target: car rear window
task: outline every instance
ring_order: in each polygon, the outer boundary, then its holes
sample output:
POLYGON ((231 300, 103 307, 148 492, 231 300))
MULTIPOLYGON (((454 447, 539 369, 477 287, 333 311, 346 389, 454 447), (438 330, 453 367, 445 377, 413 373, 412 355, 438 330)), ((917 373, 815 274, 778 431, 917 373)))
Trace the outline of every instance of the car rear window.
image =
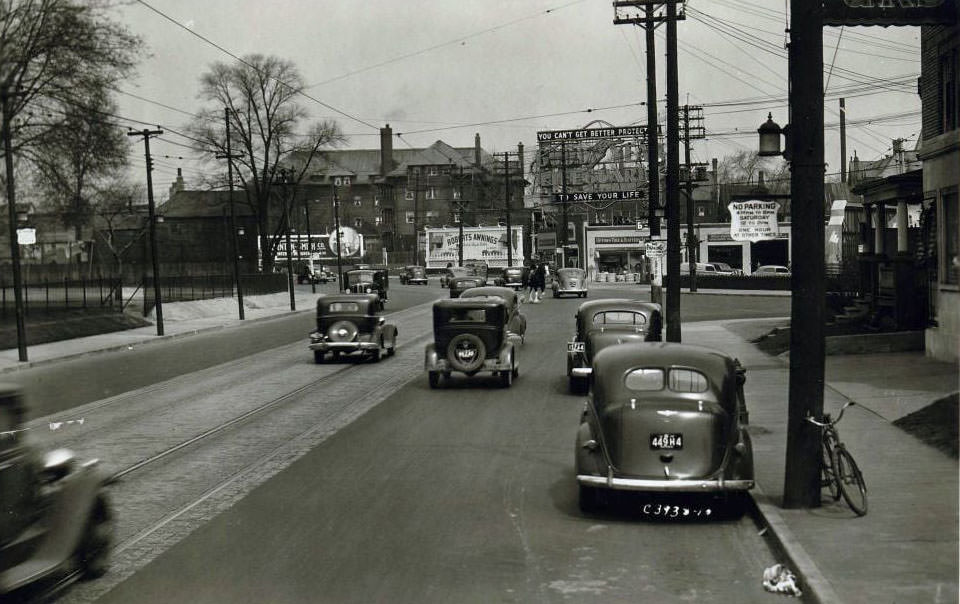
POLYGON ((690 369, 674 368, 666 372, 660 368, 638 368, 628 372, 625 377, 625 385, 628 389, 641 392, 662 390, 666 386, 670 391, 685 393, 699 393, 708 391, 708 382, 706 376, 698 371, 690 369))
POLYGON ((452 309, 450 316, 450 322, 457 323, 482 323, 486 322, 486 309, 452 309))
POLYGON ((352 312, 354 313, 359 312, 360 308, 358 303, 352 302, 332 302, 328 308, 330 312, 352 312))
POLYGON ((605 311, 594 314, 592 321, 594 325, 637 325, 642 326, 646 324, 646 318, 643 314, 629 311, 605 311))

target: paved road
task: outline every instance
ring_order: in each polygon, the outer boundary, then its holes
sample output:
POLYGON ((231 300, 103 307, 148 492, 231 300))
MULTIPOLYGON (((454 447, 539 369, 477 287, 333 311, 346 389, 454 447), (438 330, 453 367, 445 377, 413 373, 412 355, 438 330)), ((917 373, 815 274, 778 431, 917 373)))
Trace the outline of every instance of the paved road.
MULTIPOLYGON (((355 367, 369 372, 371 381, 384 381, 381 399, 358 394, 355 401, 327 385, 303 394, 303 402, 333 399, 370 410, 339 429, 334 425, 312 446, 214 515, 182 513, 156 531, 150 550, 127 550, 111 582, 133 573, 107 593, 79 589, 67 601, 84 601, 84 594, 95 594, 100 602, 592 602, 732 602, 767 602, 776 597, 761 590, 760 575, 775 560, 749 519, 687 523, 656 523, 621 508, 601 517, 584 517, 577 509, 572 470, 573 439, 583 397, 568 395, 563 370, 564 344, 578 300, 570 299, 524 307, 529 319, 528 339, 521 351, 521 376, 508 391, 481 380, 456 380, 449 389, 430 390, 419 367, 422 348, 415 346, 380 364, 355 367), (399 367, 408 377, 395 377, 399 367)), ((720 301, 701 298, 706 314, 735 316, 748 305, 739 300, 725 311, 720 301)), ((282 441, 270 425, 260 428, 262 437, 282 441)), ((763 312, 772 317, 784 314, 775 300, 763 312)), ((165 487, 172 488, 177 465, 165 472, 165 487)), ((194 506, 195 510, 220 494, 219 487, 194 506)), ((201 464, 180 465, 198 471, 201 464)), ((241 371, 243 362, 228 366, 241 371)))

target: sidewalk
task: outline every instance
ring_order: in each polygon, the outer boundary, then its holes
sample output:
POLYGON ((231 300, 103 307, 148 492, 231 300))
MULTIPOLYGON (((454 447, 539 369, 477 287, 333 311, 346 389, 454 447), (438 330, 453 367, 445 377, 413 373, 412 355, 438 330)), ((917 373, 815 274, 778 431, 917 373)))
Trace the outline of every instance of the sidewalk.
MULTIPOLYGON (((684 340, 720 349, 740 359, 747 369, 746 398, 749 411, 758 487, 753 493, 760 519, 780 548, 778 558, 799 576, 806 601, 858 603, 958 602, 958 461, 925 444, 890 423, 958 389, 958 366, 924 358, 922 352, 827 356, 824 410, 834 414, 850 398, 860 405, 848 409, 839 427, 841 436, 860 465, 869 489, 869 514, 858 519, 842 502, 825 501, 822 508, 808 510, 782 509, 789 368, 786 360, 763 353, 747 341, 781 320, 758 319, 684 324, 684 340)), ((55 362, 64 358, 161 340, 154 326, 29 347, 30 363, 18 363, 16 349, 0 351, 0 379, 23 367, 55 362)), ((165 338, 183 337, 200 331, 241 326, 235 304, 230 301, 165 304, 165 338)), ((246 321, 255 321, 291 312, 288 293, 245 298, 246 321)), ((312 312, 316 294, 296 292, 296 312, 312 312)), ((595 289, 632 289, 646 293, 650 287, 606 282, 595 289)), ((771 601, 786 597, 771 594, 771 601)), ((764 569, 757 568, 758 583, 764 569)))

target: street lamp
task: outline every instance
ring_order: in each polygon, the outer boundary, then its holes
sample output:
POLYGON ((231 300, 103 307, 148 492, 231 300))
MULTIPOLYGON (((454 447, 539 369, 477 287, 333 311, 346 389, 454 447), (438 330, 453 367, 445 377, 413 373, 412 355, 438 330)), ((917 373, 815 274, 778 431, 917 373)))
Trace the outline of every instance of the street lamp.
POLYGON ((789 136, 790 128, 789 124, 782 127, 772 120, 772 113, 768 113, 768 119, 757 130, 759 137, 758 156, 767 157, 782 156, 789 161, 790 159, 790 141, 789 136), (784 148, 781 152, 780 145, 781 133, 784 138, 784 148))

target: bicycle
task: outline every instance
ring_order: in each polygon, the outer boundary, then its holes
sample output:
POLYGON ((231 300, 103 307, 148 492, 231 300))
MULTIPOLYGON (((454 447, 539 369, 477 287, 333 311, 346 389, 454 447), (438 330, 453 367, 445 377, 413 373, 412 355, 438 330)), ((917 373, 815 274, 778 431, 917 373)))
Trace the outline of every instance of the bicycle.
POLYGON ((820 461, 822 486, 828 489, 832 498, 837 501, 842 497, 853 511, 860 517, 867 514, 867 490, 862 472, 845 445, 840 440, 836 426, 841 420, 846 408, 857 403, 849 400, 841 409, 836 419, 832 420, 830 414, 824 414, 822 422, 809 417, 805 418, 811 423, 821 428, 821 452, 820 461))

